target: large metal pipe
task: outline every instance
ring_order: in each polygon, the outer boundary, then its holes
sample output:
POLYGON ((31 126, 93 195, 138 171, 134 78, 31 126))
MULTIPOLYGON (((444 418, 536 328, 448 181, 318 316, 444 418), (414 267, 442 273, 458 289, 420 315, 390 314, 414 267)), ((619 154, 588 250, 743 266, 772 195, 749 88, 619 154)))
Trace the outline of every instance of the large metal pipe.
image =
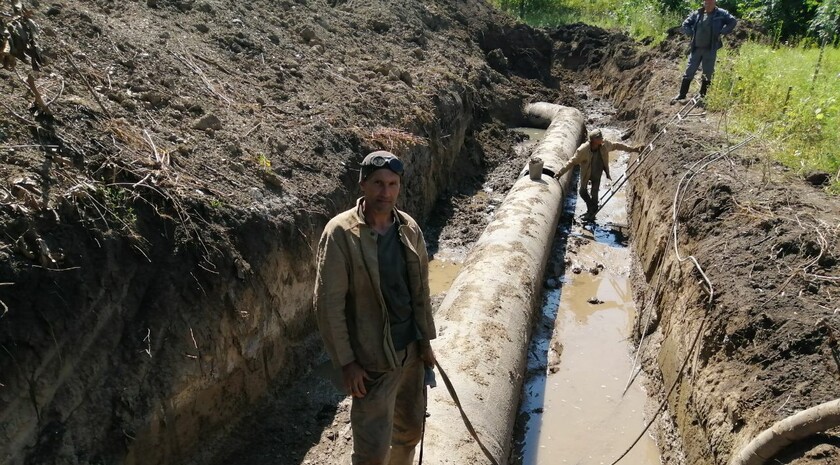
MULTIPOLYGON (((500 465, 507 463, 510 452, 515 417, 519 403, 533 321, 541 299, 542 279, 569 182, 568 174, 559 182, 544 174, 539 181, 522 176, 514 185, 492 220, 474 246, 436 314, 439 336, 433 343, 439 362, 450 378, 465 410, 483 443, 500 465)), ((473 464, 489 463, 468 433, 448 392, 442 386, 430 391, 424 455, 432 463, 473 464)), ((573 154, 584 134, 583 116, 578 109, 545 103, 526 106, 525 112, 535 123, 550 124, 543 139, 532 155, 542 159, 545 171, 554 172, 573 154)))

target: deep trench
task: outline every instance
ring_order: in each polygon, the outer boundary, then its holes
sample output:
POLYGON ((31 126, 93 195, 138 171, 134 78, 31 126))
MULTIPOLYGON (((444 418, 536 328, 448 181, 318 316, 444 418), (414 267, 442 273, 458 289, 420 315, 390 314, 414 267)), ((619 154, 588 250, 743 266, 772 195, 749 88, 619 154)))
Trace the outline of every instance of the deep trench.
MULTIPOLYGON (((336 387, 337 381, 323 353, 312 371, 281 392, 275 393, 232 431, 218 446, 205 448, 190 462, 197 465, 230 463, 234 460, 242 463, 267 464, 278 458, 291 458, 278 451, 278 445, 297 444, 296 458, 282 463, 318 463, 328 457, 331 463, 348 462, 351 449, 349 425, 349 400, 336 387), (301 417, 314 416, 318 422, 313 430, 309 425, 288 425, 289 409, 301 417)), ((526 430, 535 428, 533 420, 528 420, 527 410, 548 416, 543 406, 538 405, 525 392, 523 398, 510 463, 523 465, 555 462, 536 459, 538 450, 553 443, 551 425, 536 428, 542 431, 535 435, 526 430)), ((640 431, 644 422, 644 405, 637 405, 630 418, 623 416, 600 431, 589 431, 590 440, 574 448, 579 452, 592 454, 605 440, 614 442, 596 455, 602 461, 617 454, 632 441, 628 438, 640 431), (609 433, 619 428, 622 434, 609 433)), ((439 300, 460 269, 461 264, 468 257, 470 244, 436 241, 431 261, 433 290, 439 300)), ((567 242, 582 231, 579 224, 573 224, 577 195, 574 188, 564 203, 565 212, 558 228, 546 280, 562 281, 567 242)), ((530 352, 548 350, 557 314, 558 292, 572 284, 560 284, 560 289, 548 284, 543 297, 545 302, 535 323, 537 327, 530 352)), ((626 216, 624 225, 602 224, 591 230, 593 240, 622 248, 626 247, 626 216)), ((590 116, 590 128, 609 126, 614 111, 609 104, 597 98, 585 110, 590 116)), ((658 463, 658 455, 652 442, 648 436, 631 456, 637 463, 658 463)), ((505 196, 483 187, 473 195, 487 198, 485 214, 490 219, 505 196)), ((632 356, 628 342, 629 324, 625 321, 620 343, 626 352, 624 363, 629 366, 632 356)), ((534 386, 534 379, 547 374, 548 366, 537 360, 536 366, 528 369, 544 372, 525 380, 526 391, 534 386)), ((587 457, 575 457, 571 454, 558 463, 580 463, 587 457)), ((528 147, 522 147, 517 159, 527 157, 528 147)), ((623 130, 610 129, 608 133, 621 138, 623 130)), ((631 301, 620 305, 632 305, 632 295, 628 293, 620 297, 631 301)), ((586 356, 597 364, 599 354, 594 353, 586 356)), ((634 387, 637 391, 644 379, 638 378, 634 387)), ((581 420, 566 418, 572 424, 579 424, 581 420)), ((592 413, 579 412, 582 420, 592 413)), ((622 318, 633 318, 632 309, 622 318)), ((615 169, 615 177, 620 174, 620 167, 615 169)), ((600 419, 602 428, 608 420, 600 419)), ((591 305, 579 300, 576 304, 591 305)), ((623 384, 625 378, 615 383, 623 384)), ((629 268, 629 263, 620 266, 629 268)), ((558 419, 552 421, 556 427, 558 419)))
MULTIPOLYGON (((565 200, 545 279, 545 288, 528 353, 528 371, 524 381, 510 464, 517 465, 595 463, 609 463, 630 447, 625 460, 641 465, 656 465, 661 462, 653 437, 644 434, 638 444, 633 444, 645 421, 647 398, 644 375, 640 374, 630 341, 631 329, 637 313, 630 283, 630 258, 626 203, 623 189, 619 189, 600 213, 597 224, 582 224, 577 220, 585 211, 585 207, 574 189, 565 200)), ((600 127, 609 138, 615 140, 625 132, 601 116, 594 118, 593 127, 600 127)), ((614 152, 610 168, 614 179, 626 172, 629 154, 614 152)), ((596 99, 586 106, 587 113, 603 114, 611 106, 596 99)))
MULTIPOLYGON (((189 306, 202 298, 219 302, 218 321, 184 322, 175 328, 165 328, 168 305, 162 305, 142 322, 171 332, 155 333, 140 349, 148 349, 150 358, 170 357, 187 367, 179 380, 170 380, 172 398, 121 399, 113 408, 114 427, 127 439, 129 453, 125 463, 161 463, 166 460, 191 455, 190 464, 251 463, 322 463, 326 457, 332 463, 344 462, 348 452, 347 398, 332 385, 316 335, 312 334, 312 319, 303 313, 308 305, 311 270, 299 272, 299 264, 312 258, 305 248, 292 251, 282 246, 297 243, 313 247, 326 217, 323 213, 305 220, 308 226, 296 231, 289 228, 277 231, 258 223, 258 217, 244 222, 243 227, 252 239, 241 245, 249 262, 263 265, 252 272, 254 276, 272 276, 279 271, 276 282, 258 281, 258 291, 248 290, 237 275, 242 257, 225 257, 227 271, 214 279, 218 286, 205 290, 199 281, 184 305, 189 306), (135 430, 119 419, 145 407, 152 413, 147 424, 135 430), (213 344, 214 324, 219 323, 225 334, 213 344), (227 424, 230 418, 238 418, 244 410, 253 411, 240 422, 227 424), (294 311, 284 316, 275 308, 279 302, 294 311), (265 232, 279 233, 277 239, 265 239, 265 232), (177 340, 167 355, 165 341, 177 340), (241 309, 248 308, 251 313, 245 316, 241 309)), ((443 147, 434 147, 449 162, 425 174, 441 179, 419 179, 411 188, 414 192, 407 207, 425 214, 453 175, 448 170, 470 167, 471 153, 463 154, 466 136, 473 128, 474 96, 461 89, 443 93, 440 113, 452 115, 452 119, 441 123, 455 128, 443 147)), ((120 328, 126 338, 146 342, 147 326, 120 328)), ((331 193, 324 201, 344 205, 353 197, 344 192, 331 193)), ((136 385, 158 381, 150 367, 150 374, 141 373, 141 379, 123 381, 136 385)), ((164 293, 153 286, 139 302, 153 301, 164 293)), ((481 190, 477 194, 491 197, 487 207, 497 206, 503 196, 481 190)), ((122 453, 124 444, 113 444, 114 454, 122 453)), ((54 453, 50 444, 44 444, 43 455, 54 453)), ((439 246, 438 259, 445 255, 446 244, 439 246)), ((166 287, 166 291, 178 296, 181 290, 166 287)), ((171 306, 184 304, 173 299, 171 306)), ((129 247, 126 243, 111 247, 129 247)), ((424 216, 435 217, 436 212, 424 216)))

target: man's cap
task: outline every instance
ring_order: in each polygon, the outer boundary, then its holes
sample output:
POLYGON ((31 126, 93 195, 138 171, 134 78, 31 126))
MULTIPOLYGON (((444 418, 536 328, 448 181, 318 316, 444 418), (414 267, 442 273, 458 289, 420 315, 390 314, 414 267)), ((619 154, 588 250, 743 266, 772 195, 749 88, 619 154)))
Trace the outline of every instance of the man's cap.
POLYGON ((589 138, 590 140, 597 139, 601 139, 603 138, 602 131, 599 129, 594 129, 596 130, 592 130, 589 134, 589 138))
POLYGON ((401 160, 397 156, 390 152, 382 150, 372 152, 365 157, 362 162, 360 168, 360 175, 359 182, 364 181, 370 174, 379 169, 386 168, 402 177, 404 170, 404 166, 401 160))

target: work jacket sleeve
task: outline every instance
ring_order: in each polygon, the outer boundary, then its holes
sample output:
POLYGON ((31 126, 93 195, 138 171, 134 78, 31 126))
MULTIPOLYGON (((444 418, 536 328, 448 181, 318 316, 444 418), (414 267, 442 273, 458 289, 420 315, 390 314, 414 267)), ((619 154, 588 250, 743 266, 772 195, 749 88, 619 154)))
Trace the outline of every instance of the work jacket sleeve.
POLYGON ((608 179, 612 179, 609 169, 609 153, 615 150, 620 150, 628 152, 634 151, 635 147, 624 144, 620 142, 616 142, 605 140, 603 144, 604 150, 601 151, 603 165, 603 169, 608 179))
POLYGON ((695 32, 695 27, 699 17, 699 12, 695 11, 686 18, 682 24, 682 29, 681 27, 682 32, 688 36, 693 37, 695 32))
POLYGON ((728 12, 724 12, 723 27, 721 30, 720 34, 724 35, 729 33, 733 31, 737 23, 737 19, 733 15, 728 12))
POLYGON ((336 367, 342 367, 356 359, 351 345, 346 314, 346 298, 349 291, 349 264, 341 243, 342 237, 334 233, 331 229, 326 229, 319 242, 317 258, 317 272, 314 295, 314 306, 318 328, 324 342, 326 350, 336 367))
POLYGON ((421 232, 418 237, 416 248, 419 257, 421 268, 421 286, 424 299, 424 310, 427 333, 423 335, 424 339, 420 341, 421 348, 430 346, 430 340, 436 338, 436 328, 433 317, 433 313, 431 303, 431 297, 429 281, 429 259, 425 241, 421 232))
POLYGON ((584 155, 583 150, 586 144, 584 144, 576 150, 575 154, 563 164, 558 172, 557 171, 556 177, 559 178, 565 174, 570 170, 576 165, 580 163, 584 155))
POLYGON ((620 142, 615 142, 609 141, 608 146, 608 152, 615 150, 619 150, 627 152, 631 152, 635 151, 635 146, 631 146, 620 142))

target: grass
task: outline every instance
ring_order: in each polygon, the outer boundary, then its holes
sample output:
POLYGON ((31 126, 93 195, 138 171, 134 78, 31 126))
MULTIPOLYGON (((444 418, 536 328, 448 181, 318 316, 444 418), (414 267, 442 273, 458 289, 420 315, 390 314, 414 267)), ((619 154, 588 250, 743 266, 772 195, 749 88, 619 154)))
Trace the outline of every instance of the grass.
MULTIPOLYGON (((526 8, 523 20, 528 24, 537 27, 549 27, 580 22, 605 29, 616 29, 624 31, 637 40, 648 40, 654 45, 662 41, 667 35, 667 30, 682 23, 684 16, 676 13, 663 13, 660 9, 660 3, 648 0, 543 0, 535 6, 526 8)), ((495 5, 514 14, 518 14, 518 9, 510 1, 492 0, 495 5)))
POLYGON ((755 132, 767 125, 766 136, 771 157, 800 173, 815 170, 827 171, 832 177, 831 193, 840 193, 840 100, 840 48, 826 48, 822 57, 818 48, 796 47, 773 47, 747 42, 738 51, 721 50, 714 82, 707 101, 709 110, 727 111, 731 131, 742 133, 755 132))
MULTIPOLYGON (((708 109, 727 112, 730 129, 738 133, 755 132, 766 126, 769 156, 800 173, 815 170, 826 171, 833 177, 829 192, 840 194, 840 126, 840 48, 826 48, 820 59, 820 48, 804 46, 775 48, 747 42, 737 52, 725 47, 719 53, 715 79, 708 98, 708 109)), ((526 0, 523 20, 532 26, 548 27, 581 22, 606 29, 621 29, 636 39, 656 44, 665 38, 670 27, 680 25, 685 17, 682 13, 662 13, 661 3, 648 0, 526 0)), ((513 14, 518 14, 519 0, 491 0, 496 6, 513 14)))
POLYGON ((132 205, 132 194, 124 189, 112 186, 98 188, 98 190, 104 201, 104 207, 113 219, 117 220, 122 226, 120 229, 132 230, 136 224, 138 219, 135 211, 132 205))

